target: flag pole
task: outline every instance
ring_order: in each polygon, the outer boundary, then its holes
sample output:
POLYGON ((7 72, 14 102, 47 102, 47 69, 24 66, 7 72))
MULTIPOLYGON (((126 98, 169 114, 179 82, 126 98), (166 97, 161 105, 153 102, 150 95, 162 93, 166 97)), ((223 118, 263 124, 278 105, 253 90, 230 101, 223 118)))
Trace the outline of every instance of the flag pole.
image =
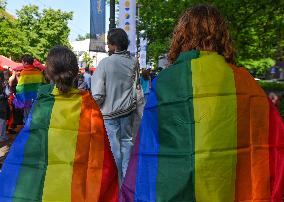
POLYGON ((110 20, 109 29, 112 29, 116 27, 115 22, 115 0, 110 0, 110 15, 109 22, 110 20))

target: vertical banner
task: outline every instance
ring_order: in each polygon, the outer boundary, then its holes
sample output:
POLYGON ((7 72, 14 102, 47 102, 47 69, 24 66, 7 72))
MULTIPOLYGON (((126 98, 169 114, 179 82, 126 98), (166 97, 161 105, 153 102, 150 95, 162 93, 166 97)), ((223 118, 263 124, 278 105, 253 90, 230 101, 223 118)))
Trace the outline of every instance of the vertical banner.
POLYGON ((139 60, 140 64, 140 68, 142 68, 146 69, 147 67, 147 59, 146 61, 147 55, 147 39, 142 37, 140 37, 140 56, 139 58, 140 62, 139 60))
POLYGON ((106 24, 105 16, 106 4, 105 0, 90 0, 90 42, 89 49, 90 51, 101 52, 106 52, 105 47, 105 22, 106 24))
POLYGON ((131 54, 135 54, 136 52, 136 0, 120 0, 119 7, 119 27, 125 30, 128 35, 130 43, 128 50, 129 50, 131 54))

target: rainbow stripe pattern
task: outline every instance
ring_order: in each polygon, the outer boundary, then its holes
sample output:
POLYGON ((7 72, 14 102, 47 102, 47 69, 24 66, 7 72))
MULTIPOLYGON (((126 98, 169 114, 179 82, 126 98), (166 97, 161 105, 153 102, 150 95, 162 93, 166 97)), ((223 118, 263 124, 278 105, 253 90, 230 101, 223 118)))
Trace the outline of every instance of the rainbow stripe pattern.
POLYGON ((229 65, 223 57, 214 52, 189 51, 181 53, 175 64, 162 71, 153 84, 144 112, 139 133, 134 148, 124 183, 121 189, 120 201, 128 202, 135 201, 151 202, 156 201, 203 202, 232 202, 236 201, 255 202, 281 202, 284 184, 284 127, 283 122, 277 111, 268 100, 265 94, 246 70, 229 65))
POLYGON ((43 85, 39 91, 39 96, 33 106, 27 122, 15 141, 3 166, 2 172, 0 174, 0 202, 13 202, 17 201, 26 202, 49 202, 53 201, 68 202, 75 202, 118 201, 118 181, 116 165, 112 156, 103 121, 100 111, 89 93, 75 89, 71 90, 68 94, 61 94, 58 89, 50 85, 43 85))
POLYGON ((22 108, 31 107, 32 105, 33 100, 35 100, 37 96, 37 92, 39 87, 46 82, 45 81, 42 71, 41 71, 37 68, 33 66, 27 66, 22 70, 18 83, 16 87, 16 94, 15 98, 14 103, 17 108, 22 108))

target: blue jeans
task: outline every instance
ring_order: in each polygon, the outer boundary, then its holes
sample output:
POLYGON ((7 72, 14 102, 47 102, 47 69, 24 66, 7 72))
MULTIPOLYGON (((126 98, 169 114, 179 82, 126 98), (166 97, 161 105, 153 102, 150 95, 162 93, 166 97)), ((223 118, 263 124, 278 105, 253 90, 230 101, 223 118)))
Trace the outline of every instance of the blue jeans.
POLYGON ((8 140, 8 137, 6 133, 6 120, 2 119, 0 119, 0 142, 2 142, 8 140))
POLYGON ((128 114, 128 115, 112 119, 107 120, 105 119, 104 121, 106 129, 110 143, 112 152, 115 159, 118 171, 119 181, 120 186, 125 176, 129 161, 133 144, 132 141, 132 129, 131 125, 132 121, 132 113, 128 114))

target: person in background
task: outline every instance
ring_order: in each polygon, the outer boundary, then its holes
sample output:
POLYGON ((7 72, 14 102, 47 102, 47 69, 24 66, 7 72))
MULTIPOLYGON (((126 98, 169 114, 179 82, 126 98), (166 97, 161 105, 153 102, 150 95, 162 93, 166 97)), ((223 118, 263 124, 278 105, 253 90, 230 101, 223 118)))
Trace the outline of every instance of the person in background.
POLYGON ((38 91, 38 96, 34 103, 24 127, 17 137, 11 148, 0 173, 0 201, 30 201, 93 202, 97 201, 110 202, 118 201, 118 177, 115 162, 111 152, 104 125, 103 119, 99 108, 93 99, 89 91, 79 90, 77 88, 76 78, 79 70, 75 54, 68 48, 61 46, 56 46, 50 50, 47 56, 47 61, 46 74, 53 84, 42 85, 38 91))
POLYGON ((6 86, 7 92, 8 94, 9 92, 8 101, 8 102, 10 110, 10 114, 8 124, 9 129, 9 133, 16 133, 14 132, 16 131, 10 130, 14 128, 18 125, 23 125, 23 109, 21 108, 16 108, 14 103, 16 94, 16 86, 17 86, 21 70, 13 71, 12 69, 12 75, 9 77, 8 82, 8 86, 6 86))
POLYGON ((157 74, 157 72, 156 71, 151 69, 150 72, 151 81, 152 81, 156 78, 157 74))
POLYGON ((120 182, 121 183, 126 173, 133 143, 132 142, 132 130, 131 123, 133 119, 133 112, 136 108, 134 85, 135 76, 137 65, 137 59, 131 57, 128 51, 127 51, 129 43, 127 34, 123 29, 117 28, 109 31, 108 34, 108 45, 110 56, 101 61, 98 66, 92 77, 91 91, 94 98, 100 107, 104 120, 106 129, 118 170, 120 182))
POLYGON ((277 108, 280 103, 280 100, 277 94, 273 92, 270 92, 268 95, 269 98, 273 104, 274 104, 277 108))
POLYGON ((151 80, 150 73, 150 69, 143 69, 142 72, 142 76, 141 74, 140 80, 144 95, 145 103, 147 102, 147 98, 150 92, 151 86, 151 80))
POLYGON ((279 68, 277 66, 273 66, 270 70, 271 79, 277 79, 278 78, 279 68))
POLYGON ((83 74, 84 80, 87 85, 88 90, 92 89, 91 88, 91 73, 89 67, 87 67, 86 66, 85 71, 83 74))
POLYGON ((84 78, 84 75, 81 73, 79 73, 78 76, 78 89, 83 90, 89 90, 88 86, 84 78))
POLYGON ((235 67, 235 51, 226 22, 217 9, 209 5, 198 5, 186 10, 179 20, 174 30, 168 55, 169 67, 161 71, 153 83, 143 114, 141 125, 129 166, 120 194, 122 202, 143 201, 230 202, 258 201, 273 202, 282 202, 284 186, 284 123, 275 107, 270 101, 263 90, 249 73, 243 68, 235 67))
MULTIPOLYGON (((12 129, 14 129, 16 125, 14 124, 13 124, 15 119, 14 114, 15 113, 14 108, 13 101, 12 101, 14 96, 13 93, 14 92, 12 87, 10 86, 9 82, 10 74, 10 70, 6 69, 3 73, 4 73, 4 93, 7 99, 8 106, 7 115, 7 122, 6 120, 7 125, 7 129, 8 133, 13 134, 17 133, 12 129)), ((16 86, 15 84, 14 87, 16 86)))
POLYGON ((8 112, 8 108, 7 97, 5 94, 5 86, 4 75, 2 71, 0 73, 0 142, 4 142, 8 140, 9 139, 6 132, 6 121, 8 112))
POLYGON ((27 54, 26 54, 22 56, 22 63, 24 67, 20 74, 16 88, 16 94, 14 102, 16 108, 24 109, 23 110, 24 114, 24 118, 23 122, 25 123, 26 120, 30 111, 33 101, 36 99, 37 95, 37 91, 39 87, 40 86, 45 83, 45 81, 43 73, 39 68, 34 66, 33 63, 34 63, 34 59, 31 55, 27 54))

